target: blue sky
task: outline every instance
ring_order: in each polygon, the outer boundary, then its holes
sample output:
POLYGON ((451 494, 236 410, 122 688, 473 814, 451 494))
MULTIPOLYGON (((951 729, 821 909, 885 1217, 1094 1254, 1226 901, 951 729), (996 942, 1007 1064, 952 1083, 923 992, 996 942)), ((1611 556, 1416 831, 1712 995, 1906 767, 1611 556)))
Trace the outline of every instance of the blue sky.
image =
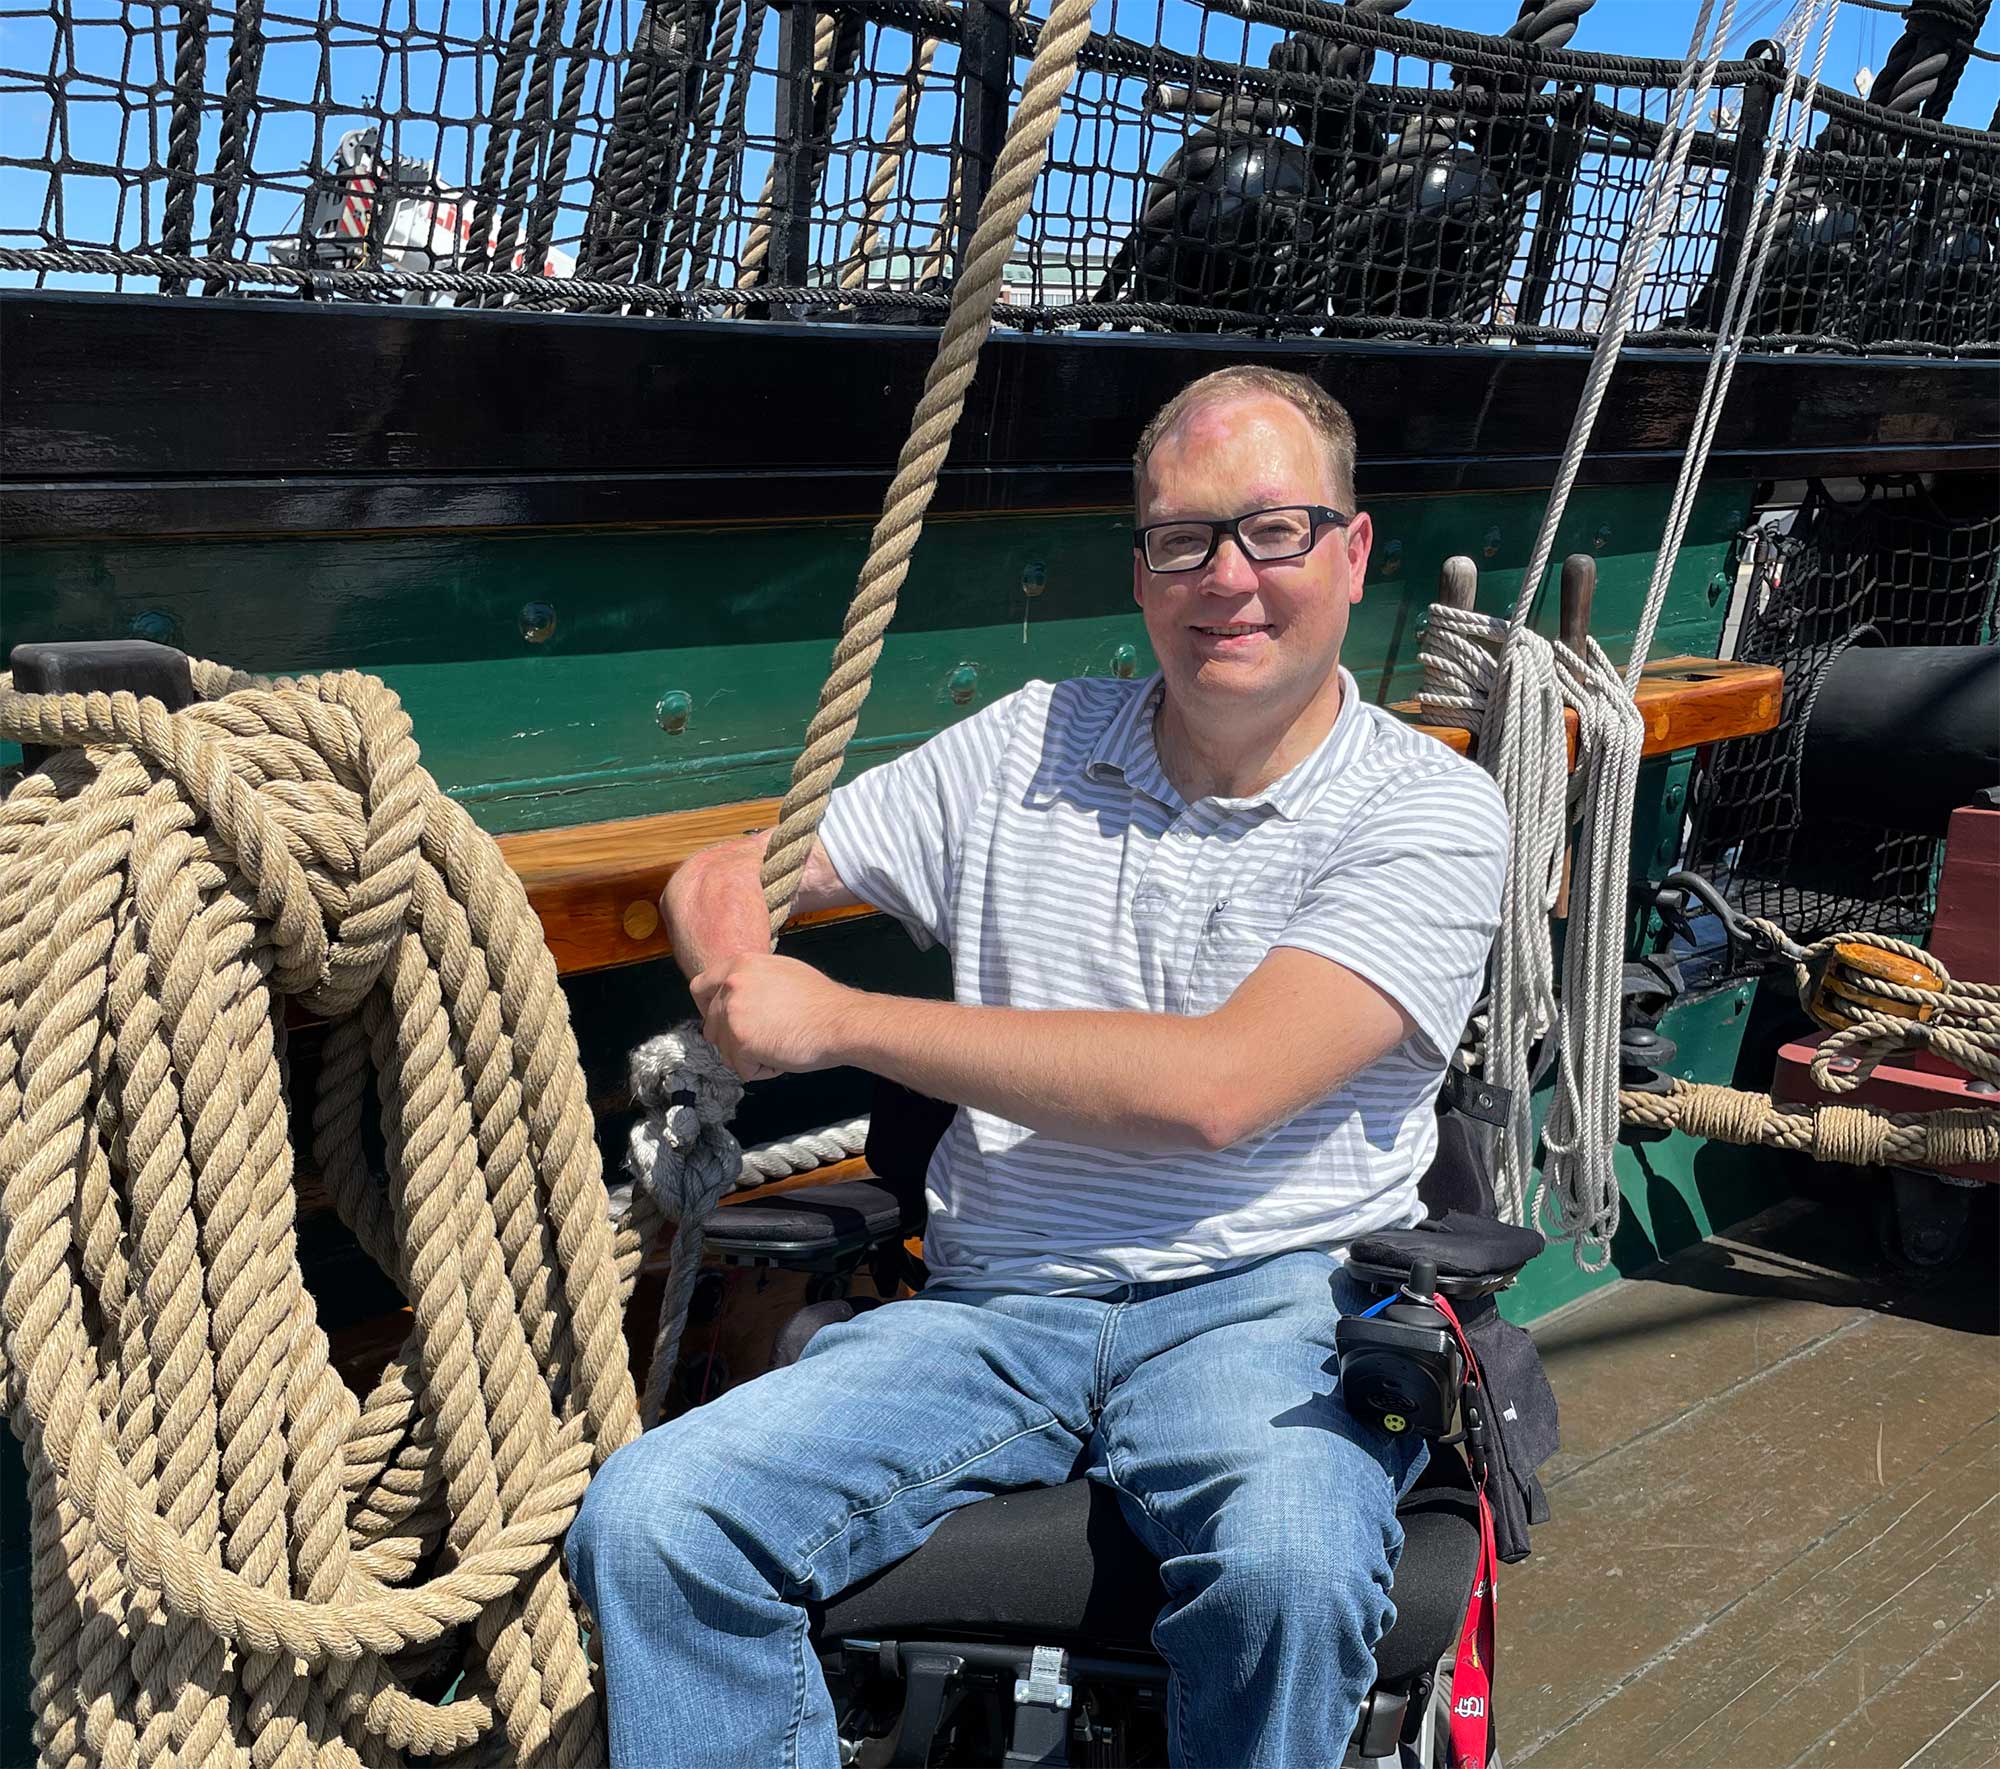
MULTIPOLYGON (((64 178, 62 233, 69 241, 135 247, 158 239, 164 186, 165 90, 179 10, 176 0, 59 0, 51 9, 0 11, 0 244, 38 244, 50 185, 46 174, 26 164, 49 151, 51 55, 67 91, 68 153, 98 166, 64 178), (67 40, 57 38, 56 18, 69 21, 67 40)), ((505 10, 501 0, 269 0, 263 112, 254 158, 259 171, 284 183, 257 195, 253 230, 264 240, 282 232, 298 208, 308 163, 323 165, 342 131, 397 111, 446 116, 445 126, 405 125, 400 151, 435 163, 442 184, 472 183, 482 137, 472 38, 493 35, 505 10), (341 19, 343 44, 323 56, 310 25, 325 7, 341 19), (332 119, 317 125, 299 101, 331 100, 332 119), (398 53, 383 54, 384 23, 398 53)), ((1068 210, 1073 238, 1098 250, 1129 216, 1133 166, 1156 167, 1174 145, 1170 130, 1135 126, 1129 85, 1118 117, 1103 109, 1104 84, 1080 81, 1082 105, 1058 137, 1057 156, 1101 176, 1053 177, 1046 190, 1052 237, 1062 237, 1068 210)), ((1248 28, 1182 0, 1099 0, 1098 21, 1132 37, 1191 49, 1199 33, 1214 58, 1261 63, 1277 32, 1248 28)), ((1576 49, 1675 58, 1685 50, 1696 0, 1600 0, 1577 31, 1576 49)), ((903 205, 906 243, 921 246, 926 224, 940 212, 949 171, 952 50, 935 61, 935 89, 919 114, 918 139, 926 142, 903 205)), ((1825 78, 1851 92, 1858 67, 1879 67, 1899 33, 1900 19, 1849 4, 1841 7, 1825 78)), ((1513 20, 1518 0, 1414 0, 1408 16, 1476 31, 1499 32, 1513 20)), ((2000 65, 1975 59, 1959 82, 1950 120, 1983 128, 2000 94, 2000 65)), ((883 56, 868 118, 849 108, 848 137, 881 138, 908 46, 901 38, 883 56)), ((1778 29, 1793 0, 1738 0, 1731 53, 1778 29)), ((830 193, 857 208, 870 157, 862 151, 835 158, 830 193)), ((575 232, 587 196, 585 142, 572 159, 571 205, 557 236, 575 232)), ((227 46, 226 14, 220 6, 207 72, 211 92, 221 89, 227 46)), ((753 150, 743 167, 738 207, 753 205, 769 156, 753 150)), ((638 14, 637 0, 612 0, 610 49, 618 51, 638 14)), ((1425 63, 1381 59, 1375 77, 1425 81, 1425 63)), ((771 81, 762 81, 751 104, 751 133, 769 132, 771 81)), ((202 161, 212 166, 218 118, 208 109, 202 161)), ((759 65, 773 64, 776 23, 766 30, 759 65)), ((608 95, 592 90, 586 113, 608 111, 608 95)), ((206 194, 198 207, 196 242, 205 239, 206 194)), ((2000 44, 2000 20, 1986 34, 2000 44)))
MULTIPOLYGON (((1601 0, 1581 23, 1572 46, 1580 50, 1676 58, 1685 52, 1698 9, 1693 0, 1601 0)), ((1822 77, 1852 93, 1854 72, 1863 65, 1878 69, 1901 30, 1901 18, 1846 3, 1837 18, 1822 77)), ((1518 0, 1414 0, 1409 14, 1439 24, 1485 32, 1503 31, 1518 12, 1518 0)), ((1983 129, 1991 119, 2000 93, 2000 65, 1974 58, 1964 73, 1947 116, 1950 122, 1983 129)), ((1794 0, 1739 0, 1726 50, 1736 55, 1757 39, 1774 35, 1794 0)), ((2000 13, 1994 14, 1984 35, 1984 46, 2000 51, 2000 13)))

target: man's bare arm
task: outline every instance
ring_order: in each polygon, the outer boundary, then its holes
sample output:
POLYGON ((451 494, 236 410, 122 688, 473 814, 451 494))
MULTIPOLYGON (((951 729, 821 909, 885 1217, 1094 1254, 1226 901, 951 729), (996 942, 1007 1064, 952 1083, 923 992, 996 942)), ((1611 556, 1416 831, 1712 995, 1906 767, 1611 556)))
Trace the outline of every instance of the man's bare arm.
POLYGON ((1223 1149, 1282 1122, 1388 1052, 1415 1029, 1409 1017, 1387 994, 1340 964, 1294 948, 1273 950, 1222 1007, 1206 1015, 1005 1009, 876 995, 844 987, 796 961, 761 953, 725 962, 699 979, 694 992, 709 1036, 745 1076, 853 1064, 922 1091, 1086 1146, 1150 1150, 1223 1149))
MULTIPOLYGON (((769 832, 756 832, 701 851, 680 865, 659 900, 675 960, 689 978, 743 953, 764 953, 770 951, 769 921, 759 878, 769 832)), ((820 842, 815 837, 796 900, 796 909, 807 912, 858 904, 860 900, 845 888, 820 842)))

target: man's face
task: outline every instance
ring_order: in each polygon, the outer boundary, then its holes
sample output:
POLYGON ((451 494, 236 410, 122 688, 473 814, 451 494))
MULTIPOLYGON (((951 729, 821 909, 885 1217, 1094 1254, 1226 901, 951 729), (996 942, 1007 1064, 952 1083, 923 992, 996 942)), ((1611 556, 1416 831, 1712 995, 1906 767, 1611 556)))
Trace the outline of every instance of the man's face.
MULTIPOLYGON (((1298 711, 1326 686, 1338 663, 1352 605, 1361 598, 1372 529, 1366 514, 1357 514, 1347 530, 1324 529, 1313 551, 1293 559, 1260 563, 1247 558, 1232 536, 1223 538, 1206 566, 1187 572, 1153 573, 1135 551, 1134 592, 1170 691, 1185 701, 1251 697, 1268 710, 1298 711)), ((1339 507, 1324 450, 1305 417, 1286 402, 1267 395, 1251 395, 1198 406, 1158 442, 1144 473, 1137 521, 1142 525, 1184 518, 1229 519, 1260 509, 1309 503, 1339 507)))

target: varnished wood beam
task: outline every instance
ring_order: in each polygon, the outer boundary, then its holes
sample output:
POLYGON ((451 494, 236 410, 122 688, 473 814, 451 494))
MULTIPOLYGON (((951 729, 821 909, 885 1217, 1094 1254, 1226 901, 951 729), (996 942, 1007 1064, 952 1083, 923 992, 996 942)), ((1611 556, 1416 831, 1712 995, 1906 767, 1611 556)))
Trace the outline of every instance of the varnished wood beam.
MULTIPOLYGON (((694 810, 501 837, 501 852, 524 882, 560 968, 566 975, 665 956, 669 948, 656 903, 672 873, 691 855, 715 843, 773 825, 780 801, 768 798, 694 810)), ((1650 756, 1771 729, 1777 724, 1783 680, 1779 669, 1684 657, 1649 664, 1636 697, 1647 726, 1645 753, 1650 756)), ((1417 725, 1461 754, 1469 750, 1469 735, 1461 729, 1417 725)), ((799 917, 794 927, 856 918, 874 912, 856 907, 799 917)), ((1415 723, 1416 702, 1404 702, 1392 709, 1415 723)))
MULTIPOLYGON (((1689 657, 1658 659, 1645 667, 1636 697, 1646 728, 1644 755, 1652 757, 1729 738, 1761 733, 1777 727, 1782 701, 1783 675, 1779 668, 1689 657)), ((1470 734, 1463 729, 1423 724, 1418 718, 1418 701, 1393 702, 1390 710, 1459 753, 1470 754, 1470 734)), ((1566 716, 1574 761, 1577 718, 1570 712, 1566 716)))
MULTIPOLYGON (((679 865, 708 846, 775 825, 781 801, 767 797, 714 807, 499 837, 503 857, 522 880, 562 973, 599 969, 666 955, 670 948, 657 908, 660 894, 679 865)), ((858 907, 798 916, 793 927, 859 917, 873 911, 858 907)))

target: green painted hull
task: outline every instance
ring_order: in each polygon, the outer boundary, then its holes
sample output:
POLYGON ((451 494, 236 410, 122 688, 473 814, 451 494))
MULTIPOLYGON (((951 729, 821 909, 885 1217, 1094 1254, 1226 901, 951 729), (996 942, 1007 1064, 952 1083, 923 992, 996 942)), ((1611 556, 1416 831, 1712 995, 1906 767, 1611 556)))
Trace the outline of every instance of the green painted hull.
MULTIPOLYGON (((380 674, 404 697, 432 773, 494 833, 718 804, 783 791, 868 539, 865 522, 824 522, 589 531, 308 536, 273 539, 105 539, 20 542, 8 548, 0 649, 26 640, 148 637, 262 673, 356 668, 380 674), (673 693, 688 696, 686 719, 665 718, 659 704, 673 693)), ((960 715, 1035 678, 1150 671, 1152 662, 1130 592, 1129 516, 1109 512, 941 518, 924 530, 849 765, 860 768, 919 743, 960 715)), ((1481 563, 1480 605, 1510 607, 1546 500, 1540 491, 1375 499, 1376 560, 1348 639, 1346 661, 1371 699, 1414 696, 1422 622, 1444 557, 1466 551, 1481 563)), ((1592 551, 1600 563, 1594 629, 1615 656, 1627 649, 1667 510, 1667 486, 1581 488, 1573 497, 1557 552, 1592 551)), ((1713 590, 1749 504, 1749 484, 1723 484, 1699 499, 1653 653, 1712 654, 1724 604, 1713 590)))

